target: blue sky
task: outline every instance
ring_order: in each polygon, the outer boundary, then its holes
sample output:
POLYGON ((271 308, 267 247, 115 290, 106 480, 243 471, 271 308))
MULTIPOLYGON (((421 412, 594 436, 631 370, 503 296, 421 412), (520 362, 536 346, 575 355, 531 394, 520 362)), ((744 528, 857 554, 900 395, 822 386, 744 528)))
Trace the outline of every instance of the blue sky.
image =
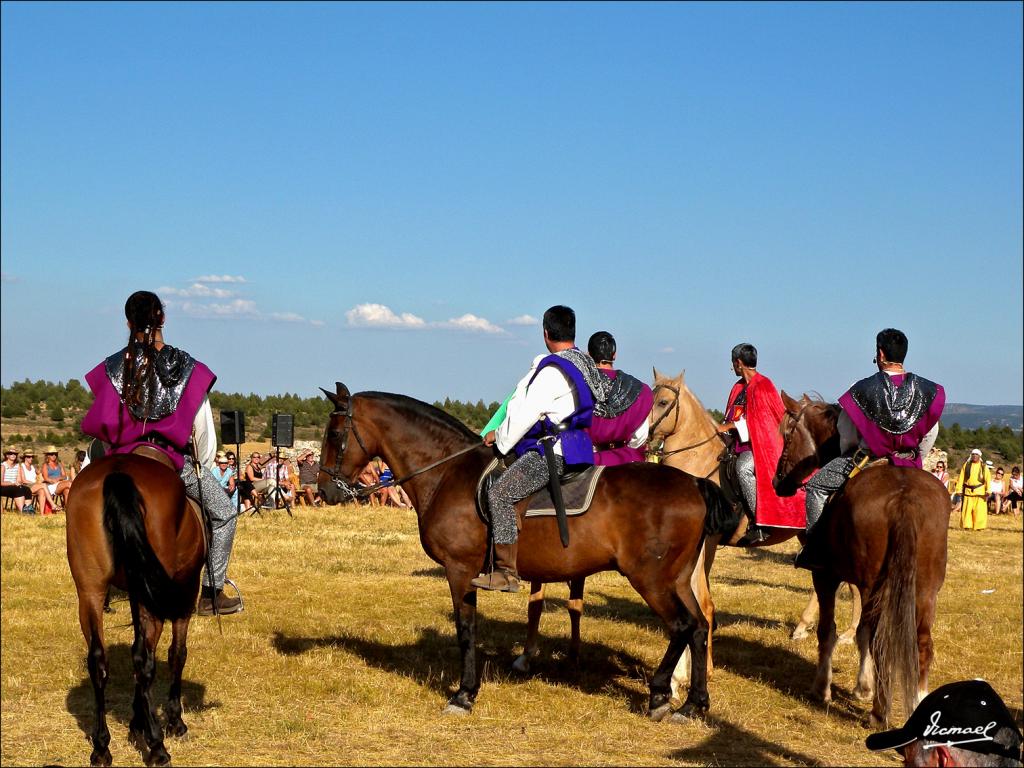
POLYGON ((950 401, 990 404, 1022 403, 1022 136, 1022 4, 719 4, 57 4, 5 2, 2 6, 1 381, 78 378, 126 341, 122 304, 134 289, 157 290, 168 305, 166 339, 211 365, 222 391, 313 394, 341 379, 353 389, 393 390, 423 399, 501 400, 543 346, 538 319, 550 304, 565 303, 577 310, 579 342, 601 328, 618 337, 620 367, 650 381, 651 367, 686 378, 708 407, 721 407, 730 384, 729 349, 742 340, 759 347, 761 370, 790 392, 814 390, 834 400, 855 380, 871 373, 875 332, 895 325, 911 338, 907 367, 944 384, 950 401))

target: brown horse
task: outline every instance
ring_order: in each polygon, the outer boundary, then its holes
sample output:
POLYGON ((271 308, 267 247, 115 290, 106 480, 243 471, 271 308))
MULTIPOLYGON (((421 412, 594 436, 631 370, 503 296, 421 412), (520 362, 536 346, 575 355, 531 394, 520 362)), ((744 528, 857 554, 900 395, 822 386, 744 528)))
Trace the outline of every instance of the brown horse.
POLYGON ((184 485, 172 467, 137 454, 103 456, 86 467, 73 483, 66 512, 68 561, 78 594, 80 623, 88 648, 88 668, 95 695, 97 719, 92 735, 91 765, 111 765, 104 690, 108 675, 103 625, 104 599, 111 584, 129 593, 134 631, 132 651, 136 682, 130 733, 135 743, 147 746, 146 765, 165 765, 171 760, 163 744, 163 732, 153 710, 150 693, 156 670, 156 649, 165 620, 171 620, 173 634, 168 657, 172 678, 166 709, 168 734, 181 737, 188 729, 182 719, 181 694, 182 671, 187 657, 186 641, 188 626, 196 601, 206 548, 203 524, 187 504, 184 485))
MULTIPOLYGON (((859 587, 864 600, 864 614, 856 636, 861 655, 857 692, 864 698, 874 689, 871 723, 887 725, 894 686, 901 692, 908 716, 927 692, 928 673, 933 654, 931 634, 938 592, 945 577, 949 507, 948 494, 943 484, 922 469, 887 466, 871 466, 850 479, 843 490, 829 502, 812 535, 811 544, 827 547, 829 565, 812 573, 821 613, 817 633, 819 645, 818 669, 812 692, 826 702, 831 699, 831 658, 836 639, 834 618, 835 592, 842 580, 859 587)), ((787 413, 780 426, 785 442, 773 483, 779 495, 792 495, 813 471, 838 456, 838 405, 810 400, 806 395, 797 402, 782 392, 787 413)))
MULTIPOLYGON (((723 449, 715 423, 701 402, 685 383, 685 371, 675 378, 663 375, 655 369, 653 390, 655 395, 651 416, 650 440, 652 444, 663 443, 660 453, 662 463, 682 470, 699 477, 706 477, 719 483, 718 469, 723 449)), ((706 616, 712 622, 714 609, 709 589, 711 571, 718 546, 733 545, 746 532, 747 518, 742 517, 738 530, 723 543, 721 535, 706 538, 703 562, 706 578, 694 586, 706 616)), ((798 641, 808 636, 808 627, 814 620, 819 605, 813 591, 790 638, 798 641)), ((860 619, 861 603, 859 592, 851 587, 853 610, 850 626, 839 639, 840 643, 852 642, 860 619)), ((754 546, 772 546, 799 535, 801 531, 780 529, 775 531, 768 539, 754 546)), ((713 665, 709 657, 709 671, 713 665)))
MULTIPOLYGON (((692 647, 691 686, 679 716, 692 716, 709 708, 705 663, 708 626, 690 586, 703 538, 708 507, 726 503, 715 485, 651 463, 609 468, 603 472, 588 513, 569 519, 570 545, 562 548, 555 518, 528 518, 522 523, 518 567, 522 577, 537 582, 567 581, 605 570, 618 570, 667 625, 669 645, 650 683, 649 716, 657 721, 670 716, 670 676, 685 646, 692 647)), ((475 492, 478 479, 495 454, 472 431, 439 409, 401 395, 365 391, 352 396, 340 381, 334 393, 322 390, 334 406, 322 442, 320 489, 328 503, 340 503, 350 497, 350 485, 371 457, 381 455, 399 477, 430 467, 403 483, 417 513, 421 542, 427 555, 444 567, 451 595, 462 666, 460 685, 444 711, 461 714, 471 711, 480 687, 475 654, 476 592, 469 582, 486 567, 489 532, 476 511, 475 492)))

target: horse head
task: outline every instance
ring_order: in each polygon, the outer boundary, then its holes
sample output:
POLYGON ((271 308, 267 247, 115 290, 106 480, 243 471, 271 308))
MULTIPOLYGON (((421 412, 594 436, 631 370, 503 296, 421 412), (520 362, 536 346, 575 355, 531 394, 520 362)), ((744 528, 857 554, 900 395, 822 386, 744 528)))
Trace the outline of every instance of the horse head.
POLYGON ((327 424, 321 447, 321 475, 318 486, 326 502, 333 505, 352 500, 355 496, 353 485, 357 476, 375 454, 375 432, 366 421, 359 422, 354 411, 353 396, 342 382, 336 382, 336 389, 333 393, 323 388, 321 390, 334 407, 327 424), (356 425, 362 423, 362 428, 356 425))
POLYGON ((653 397, 653 404, 649 419, 649 442, 655 444, 676 431, 680 423, 681 392, 685 387, 684 379, 685 369, 678 377, 672 378, 664 375, 653 368, 654 382, 652 387, 653 397))
POLYGON ((786 411, 780 423, 780 432, 784 442, 773 480, 773 486, 779 496, 792 496, 806 481, 812 472, 823 465, 821 447, 836 434, 836 408, 820 400, 813 400, 805 394, 797 401, 782 391, 781 396, 786 411))

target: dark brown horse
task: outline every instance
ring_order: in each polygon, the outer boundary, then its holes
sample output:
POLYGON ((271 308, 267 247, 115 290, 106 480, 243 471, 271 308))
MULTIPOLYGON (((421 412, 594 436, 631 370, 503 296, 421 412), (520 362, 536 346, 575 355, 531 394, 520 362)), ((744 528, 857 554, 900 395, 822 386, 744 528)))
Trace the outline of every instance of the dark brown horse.
MULTIPOLYGON (((875 689, 871 720, 875 725, 888 723, 894 689, 901 693, 908 716, 927 692, 928 671, 933 655, 931 629, 935 615, 937 595, 945 576, 949 507, 948 494, 943 484, 923 470, 885 465, 870 467, 851 478, 828 505, 811 538, 810 545, 826 547, 830 558, 826 568, 812 572, 820 608, 818 669, 812 692, 826 702, 831 699, 831 656, 836 642, 835 593, 841 581, 859 587, 865 606, 856 637, 862 659, 856 692, 864 699, 875 689)), ((785 442, 773 482, 778 495, 792 495, 813 471, 838 455, 838 405, 803 398, 797 402, 782 392, 787 413, 780 425, 785 442)))
MULTIPOLYGON (((691 685, 680 715, 691 716, 709 708, 706 674, 707 624, 689 584, 703 540, 707 506, 724 502, 717 487, 672 469, 651 464, 636 464, 605 469, 587 514, 569 519, 570 546, 562 548, 555 518, 527 518, 521 528, 518 567, 523 578, 536 582, 566 581, 605 570, 619 570, 665 623, 669 637, 668 648, 650 683, 649 715, 657 721, 670 716, 670 676, 685 646, 692 647, 691 685)), ((480 437, 441 410, 405 396, 375 392, 352 394, 339 382, 334 393, 322 390, 334 406, 322 443, 320 489, 328 503, 341 503, 349 497, 349 485, 372 457, 379 454, 400 477, 456 454, 462 454, 403 483, 417 512, 421 542, 426 554, 445 568, 453 603, 456 632, 462 659, 461 683, 444 711, 463 714, 472 710, 479 688, 475 654, 476 592, 469 582, 484 569, 488 550, 488 529, 476 512, 475 489, 480 475, 495 453, 480 442, 480 437)))
POLYGON ((184 484, 173 468, 142 455, 110 455, 90 463, 75 480, 71 490, 66 513, 68 559, 79 599, 79 618, 88 648, 88 669, 95 693, 96 721, 92 736, 91 765, 111 765, 104 690, 108 675, 103 626, 104 599, 111 584, 129 593, 134 631, 132 651, 136 682, 130 731, 132 739, 147 746, 146 765, 163 765, 171 761, 163 743, 163 732, 153 710, 150 693, 156 670, 155 652, 165 620, 171 620, 173 634, 168 657, 172 678, 166 709, 168 734, 182 736, 188 729, 182 720, 181 693, 182 672, 187 657, 186 642, 187 630, 199 590, 199 582, 206 549, 202 522, 186 501, 184 484))

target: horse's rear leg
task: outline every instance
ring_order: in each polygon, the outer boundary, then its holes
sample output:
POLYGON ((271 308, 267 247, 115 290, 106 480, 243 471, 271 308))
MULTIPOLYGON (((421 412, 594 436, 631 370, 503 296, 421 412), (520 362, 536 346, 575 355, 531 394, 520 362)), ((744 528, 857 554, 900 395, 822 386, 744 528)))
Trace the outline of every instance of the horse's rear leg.
POLYGON ((187 727, 182 718, 181 692, 183 671, 187 658, 187 634, 191 616, 172 621, 172 640, 168 652, 168 663, 170 668, 172 679, 169 690, 166 711, 168 719, 166 730, 169 735, 177 737, 183 736, 187 731, 187 727))
POLYGON ((512 665, 513 671, 526 675, 530 669, 530 660, 537 657, 539 653, 539 625, 544 606, 544 582, 531 582, 528 609, 528 620, 527 637, 522 654, 515 659, 512 665))
MULTIPOLYGON (((871 633, 872 629, 865 623, 859 623, 856 632, 856 636, 860 660, 857 682, 854 692, 855 697, 862 701, 868 701, 872 699, 874 694, 874 679, 875 673, 873 660, 870 649, 871 633)), ((858 597, 859 605, 859 592, 855 588, 855 593, 858 597)))
POLYGON ((87 665, 94 692, 96 711, 96 720, 92 734, 93 751, 89 760, 92 766, 111 766, 112 756, 109 750, 110 734, 106 720, 105 687, 109 672, 106 657, 102 619, 104 590, 101 585, 98 590, 91 593, 79 592, 79 616, 82 629, 88 645, 87 665))
POLYGON ((153 711, 151 701, 151 691, 156 672, 156 649, 163 626, 163 621, 153 616, 133 599, 132 608, 135 631, 135 638, 132 649, 132 654, 136 680, 135 694, 133 704, 133 716, 129 726, 130 735, 137 743, 140 736, 150 752, 145 757, 146 766, 159 766, 166 765, 171 761, 163 743, 163 733, 153 711))
MULTIPOLYGON (((852 584, 846 584, 850 592, 852 600, 852 612, 850 625, 838 639, 839 644, 853 643, 860 623, 862 608, 861 598, 859 589, 852 584)), ((841 584, 839 589, 841 590, 843 585, 841 584)))
POLYGON ((812 695, 824 702, 829 702, 831 698, 832 664, 831 659, 836 642, 835 609, 835 599, 839 581, 832 576, 816 570, 813 574, 814 586, 819 605, 819 622, 817 630, 818 646, 818 662, 816 674, 811 690, 812 695))

